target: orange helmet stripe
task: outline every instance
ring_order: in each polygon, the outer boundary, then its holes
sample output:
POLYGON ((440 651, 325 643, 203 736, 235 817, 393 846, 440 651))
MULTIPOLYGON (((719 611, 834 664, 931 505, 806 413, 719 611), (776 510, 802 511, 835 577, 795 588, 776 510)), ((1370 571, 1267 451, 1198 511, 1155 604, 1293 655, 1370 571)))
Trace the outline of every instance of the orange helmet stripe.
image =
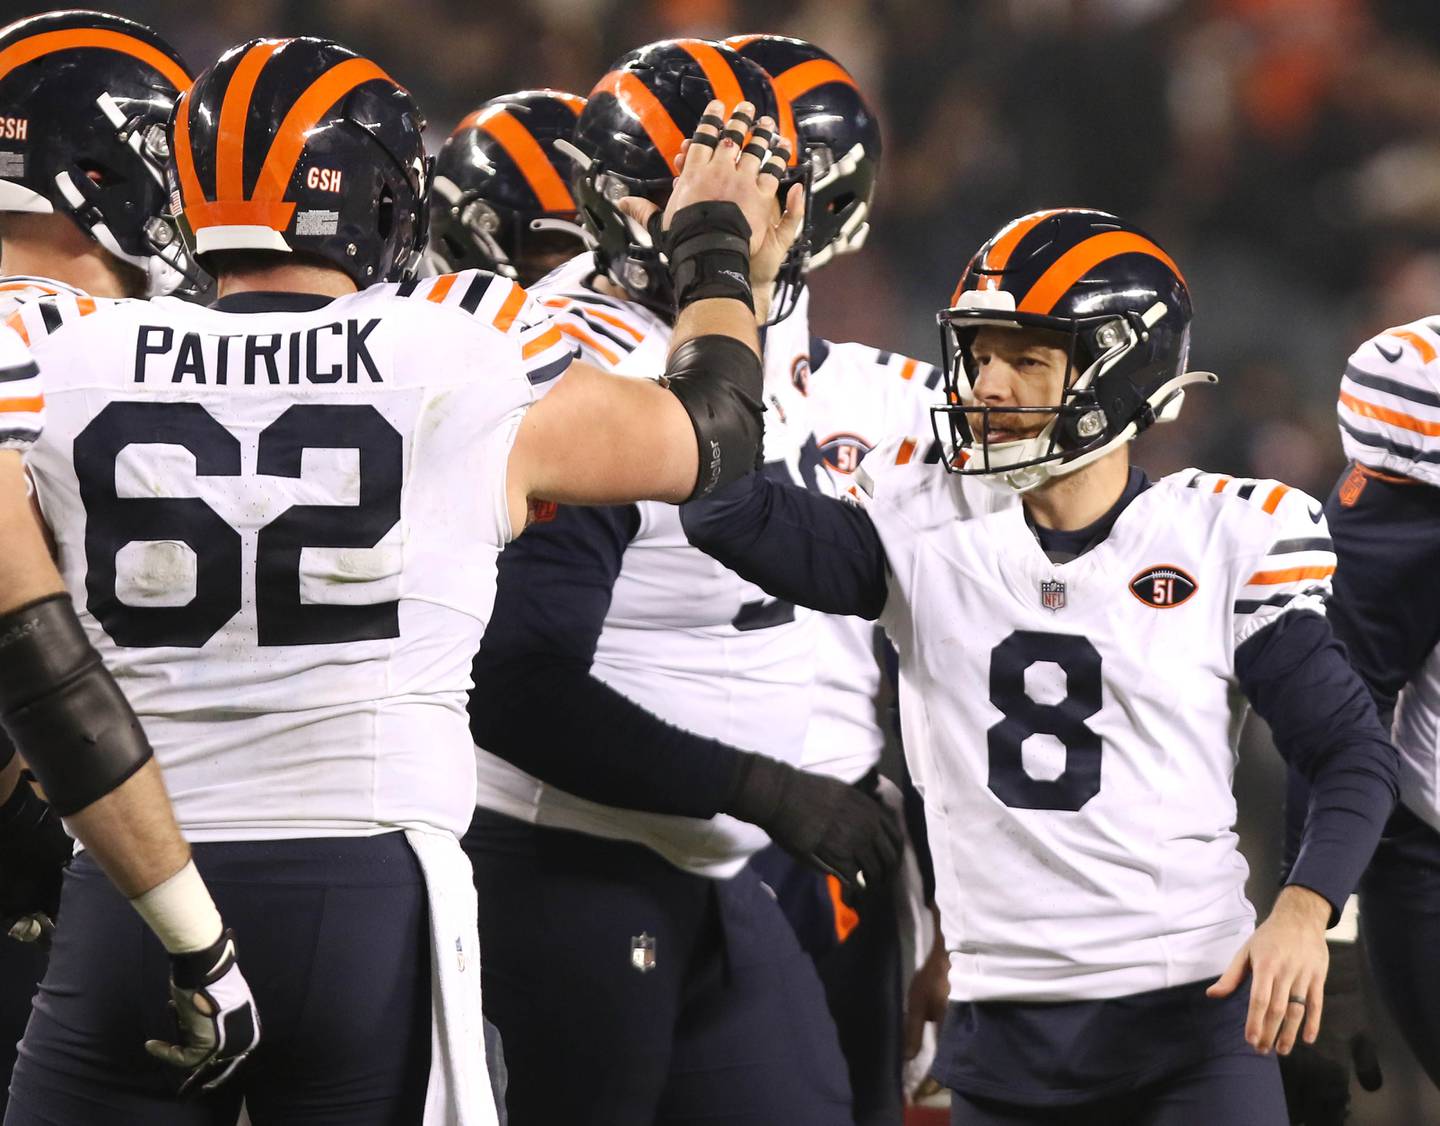
POLYGON ((757 40, 766 37, 762 34, 743 34, 728 37, 722 41, 728 48, 737 52, 742 51, 744 47, 757 40))
POLYGON ((549 93, 556 99, 567 105, 578 117, 583 111, 587 101, 580 96, 560 91, 550 91, 549 93))
MULTIPOLYGON (((1018 218, 1005 227, 996 238, 984 258, 976 268, 997 274, 1004 271, 1012 254, 1020 242, 1043 220, 1066 210, 1062 208, 1045 210, 1018 218)), ((998 289, 1001 281, 997 276, 982 276, 977 288, 989 290, 998 289)), ((964 289, 965 281, 970 271, 966 270, 951 298, 951 306, 957 304, 964 289)))
POLYGON ((594 93, 610 93, 636 118, 673 173, 678 174, 677 159, 685 138, 674 120, 665 108, 634 74, 616 70, 604 76, 596 85, 594 93))
POLYGON ((180 91, 187 90, 193 82, 177 62, 152 45, 124 32, 102 29, 79 28, 40 33, 23 39, 0 52, 0 79, 19 66, 54 52, 76 48, 92 48, 113 50, 144 62, 163 75, 180 91))
POLYGON ((188 92, 177 101, 174 119, 174 157, 181 190, 182 209, 204 207, 206 200, 196 171, 189 126, 190 96, 188 92))
POLYGON ((325 112, 358 86, 373 80, 381 80, 400 88, 376 63, 364 58, 352 58, 339 63, 315 79, 291 106, 277 131, 258 177, 252 199, 256 202, 278 203, 282 200, 295 167, 303 150, 307 133, 315 126, 325 112))
POLYGON ((476 124, 496 140, 515 164, 537 197, 542 208, 547 211, 575 211, 576 205, 565 183, 535 138, 514 115, 500 107, 493 107, 482 115, 476 124))
POLYGON ((249 49, 233 71, 222 102, 217 132, 216 201, 245 199, 243 174, 245 121, 258 77, 268 59, 286 40, 263 40, 249 49))
POLYGON ((1068 250, 1047 269, 1016 306, 1019 312, 1047 314, 1052 310, 1063 294, 1099 263, 1124 254, 1138 253, 1147 255, 1162 262, 1184 281, 1176 264, 1159 246, 1137 234, 1121 231, 1110 231, 1091 236, 1068 250))
POLYGON ((852 76, 835 62, 824 59, 815 59, 797 65, 774 77, 774 83, 778 94, 788 102, 822 85, 834 83, 845 85, 858 91, 858 87, 852 76))
POLYGON ((696 39, 682 39, 675 43, 699 64, 711 87, 714 97, 724 102, 727 110, 733 110, 738 103, 745 100, 739 81, 729 62, 712 44, 696 39))

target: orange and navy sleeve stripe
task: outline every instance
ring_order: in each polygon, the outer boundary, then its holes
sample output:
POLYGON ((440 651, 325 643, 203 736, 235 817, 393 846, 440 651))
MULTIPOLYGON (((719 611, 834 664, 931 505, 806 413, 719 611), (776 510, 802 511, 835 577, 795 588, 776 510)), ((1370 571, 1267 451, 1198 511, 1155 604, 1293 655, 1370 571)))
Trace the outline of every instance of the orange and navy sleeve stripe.
POLYGON ((544 307, 513 281, 484 271, 474 269, 399 284, 395 289, 398 296, 459 309, 501 333, 519 339, 523 367, 532 386, 540 387, 552 383, 575 359, 574 349, 544 307))
POLYGON ((1440 485, 1440 334, 1424 321, 1388 330, 1366 341, 1350 358, 1340 384, 1336 415, 1344 450, 1350 460, 1376 470, 1415 478, 1431 485, 1440 485))
POLYGON ((570 295, 553 295, 543 298, 543 304, 558 314, 562 332, 566 335, 581 358, 604 369, 614 369, 645 340, 648 330, 647 326, 638 322, 624 309, 606 302, 570 295))
POLYGON ((44 400, 38 366, 16 332, 11 327, 0 327, 0 449, 27 449, 41 436, 44 419, 44 400))
POLYGON ((1241 501, 1270 517, 1263 524, 1265 540, 1258 552, 1247 552, 1236 561, 1240 571, 1233 607, 1234 640, 1237 646, 1281 615, 1296 609, 1324 613, 1337 563, 1334 547, 1320 503, 1301 491, 1274 480, 1258 480, 1199 473, 1187 483, 1202 492, 1241 501))

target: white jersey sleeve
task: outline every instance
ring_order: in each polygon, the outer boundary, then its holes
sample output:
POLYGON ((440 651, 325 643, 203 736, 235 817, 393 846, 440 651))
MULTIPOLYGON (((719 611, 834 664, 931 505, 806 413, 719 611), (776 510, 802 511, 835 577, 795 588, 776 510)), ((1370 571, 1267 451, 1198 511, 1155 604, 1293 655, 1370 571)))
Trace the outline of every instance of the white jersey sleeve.
POLYGON ((1239 548, 1235 572, 1238 582, 1233 608, 1233 640, 1236 648, 1284 614, 1301 609, 1324 615, 1337 562, 1321 504, 1306 494, 1277 481, 1236 478, 1190 470, 1187 482, 1190 488, 1228 498, 1258 512, 1261 518, 1252 518, 1239 548))
POLYGON ((44 404, 39 369, 19 334, 8 326, 0 327, 0 449, 27 449, 39 438, 44 426, 44 404))
POLYGON ((1340 387, 1337 413, 1343 448, 1349 459, 1371 468, 1420 480, 1431 485, 1440 485, 1440 361, 1440 333, 1428 322, 1419 321, 1381 333, 1361 345, 1350 357, 1340 387))

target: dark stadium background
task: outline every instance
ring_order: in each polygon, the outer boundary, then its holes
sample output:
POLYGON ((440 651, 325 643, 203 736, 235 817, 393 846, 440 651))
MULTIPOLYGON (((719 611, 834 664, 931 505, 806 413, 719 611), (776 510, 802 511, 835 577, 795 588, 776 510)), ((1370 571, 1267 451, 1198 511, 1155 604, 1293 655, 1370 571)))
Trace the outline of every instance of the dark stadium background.
MULTIPOLYGON (((545 84, 584 94, 612 58, 640 43, 665 36, 776 32, 812 38, 854 72, 884 121, 886 156, 870 246, 817 276, 813 321, 817 332, 936 358, 934 311, 944 304, 970 252, 1004 220, 1045 205, 1084 204, 1120 212, 1146 226, 1183 266, 1197 307, 1192 366, 1220 373, 1220 388, 1192 392, 1182 421, 1143 438, 1138 459, 1155 474, 1189 465, 1281 479, 1324 496, 1342 465, 1334 418, 1335 389, 1347 354, 1371 332, 1440 311, 1440 2, 1433 0, 445 0, 116 0, 95 5, 151 23, 199 69, 226 47, 254 36, 326 35, 369 54, 417 95, 438 144, 461 116, 486 97, 545 84)), ((1238 785, 1256 903, 1268 904, 1277 859, 1282 772, 1258 721, 1247 731, 1238 785)), ((1413 1067, 1392 1031, 1384 1028, 1385 1090, 1357 1096, 1355 1124, 1406 1126, 1440 1121, 1440 1099, 1413 1067)), ((0 0, 0 23, 58 5, 0 0)))

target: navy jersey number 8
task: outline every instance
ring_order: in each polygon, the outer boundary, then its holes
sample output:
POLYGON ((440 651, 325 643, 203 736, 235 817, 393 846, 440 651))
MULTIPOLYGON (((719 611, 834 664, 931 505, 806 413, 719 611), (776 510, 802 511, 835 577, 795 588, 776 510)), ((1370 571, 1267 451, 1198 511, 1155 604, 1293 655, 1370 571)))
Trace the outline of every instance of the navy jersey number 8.
POLYGON ((1078 811, 1101 789, 1102 739, 1085 722, 1102 707, 1101 656, 1086 637, 1034 631, 1015 631, 995 647, 991 654, 990 701, 1004 716, 987 733, 989 766, 988 786, 1006 805, 1015 808, 1078 811), (1050 734, 1065 747, 1065 769, 1052 780, 1035 779, 1025 769, 1022 756, 1023 741, 1034 734, 1050 734), (1066 673, 1067 695, 1055 704, 1038 704, 1026 691, 1025 674, 1032 665, 1043 662, 1054 663, 1066 673))
MULTIPOLYGON (((107 405, 75 439, 74 462, 86 515, 87 607, 117 645, 129 647, 202 647, 240 610, 242 603, 241 536, 198 497, 120 497, 116 490, 116 463, 121 452, 132 443, 180 445, 194 456, 197 476, 240 476, 240 442, 198 403, 120 402, 107 405), (195 595, 183 606, 132 606, 121 602, 116 589, 116 556, 129 542, 171 540, 185 543, 196 557, 195 595)), ((372 405, 292 405, 259 435, 258 471, 263 475, 298 477, 304 448, 356 449, 359 460, 359 502, 356 506, 294 505, 259 532, 255 605, 259 645, 335 644, 399 636, 397 601, 355 606, 302 604, 299 594, 299 559, 303 547, 373 548, 400 520, 403 455, 402 437, 372 405)))

